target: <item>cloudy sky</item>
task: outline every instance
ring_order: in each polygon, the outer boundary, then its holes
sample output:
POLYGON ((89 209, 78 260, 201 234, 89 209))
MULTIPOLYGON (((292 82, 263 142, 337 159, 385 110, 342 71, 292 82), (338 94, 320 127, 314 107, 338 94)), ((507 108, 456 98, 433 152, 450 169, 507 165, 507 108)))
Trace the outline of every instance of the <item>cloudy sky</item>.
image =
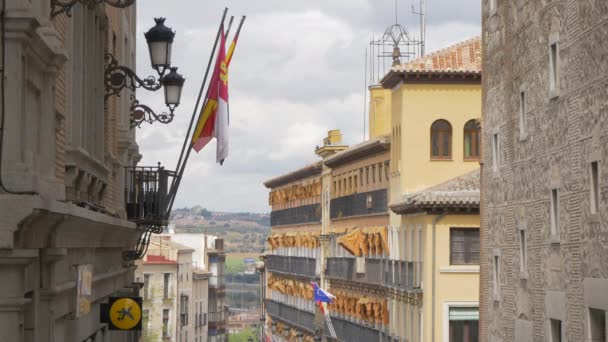
MULTIPOLYGON (((229 7, 229 15, 248 15, 230 68, 230 155, 222 167, 215 163, 215 142, 210 143, 200 154, 192 153, 176 202, 177 207, 198 205, 219 211, 239 211, 268 212, 267 191, 262 185, 263 181, 315 161, 314 147, 320 145, 328 129, 341 129, 347 144, 354 144, 363 140, 363 122, 365 50, 371 37, 380 35, 387 27, 395 22, 395 0, 309 0, 305 1, 279 0, 147 0, 138 4, 138 32, 137 61, 139 75, 152 74, 144 34, 154 23, 152 18, 160 16, 167 17, 166 24, 177 31, 173 47, 173 63, 187 79, 175 120, 169 125, 143 125, 137 132, 143 159, 141 165, 155 165, 158 160, 171 169, 175 167, 193 109, 223 8, 229 7)), ((427 0, 427 53, 480 34, 480 0, 427 0)), ((419 35, 418 17, 411 14, 413 4, 418 6, 420 0, 398 0, 398 19, 412 34, 419 35)), ((163 94, 138 91, 140 101, 156 109, 164 108, 163 94)))

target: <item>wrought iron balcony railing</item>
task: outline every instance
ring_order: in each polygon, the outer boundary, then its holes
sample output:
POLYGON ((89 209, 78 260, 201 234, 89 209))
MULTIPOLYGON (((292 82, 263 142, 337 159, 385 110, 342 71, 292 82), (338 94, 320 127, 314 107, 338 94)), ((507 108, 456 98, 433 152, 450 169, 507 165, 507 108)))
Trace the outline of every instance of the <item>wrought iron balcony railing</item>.
POLYGON ((381 330, 369 325, 358 323, 338 317, 332 315, 332 323, 339 341, 381 341, 382 335, 381 330))
POLYGON ((336 198, 331 200, 330 213, 331 219, 336 219, 357 216, 370 215, 388 213, 388 189, 381 189, 374 191, 354 194, 336 198))
POLYGON ((277 272, 313 278, 318 276, 317 263, 314 258, 298 257, 287 256, 267 255, 266 258, 266 269, 271 272, 277 272))
POLYGON ((375 285, 390 287, 413 292, 420 291, 422 282, 423 273, 422 262, 397 261, 381 259, 367 258, 357 270, 356 258, 350 257, 345 258, 328 258, 327 261, 326 275, 331 278, 346 280, 375 285))
POLYGON ((169 193, 169 189, 176 174, 174 171, 167 170, 160 166, 155 167, 129 167, 125 168, 125 205, 128 219, 136 223, 141 226, 162 226, 166 225, 169 217, 168 207, 170 200, 169 193))
POLYGON ((291 325, 308 331, 312 333, 315 331, 314 314, 310 312, 304 311, 288 305, 271 300, 266 300, 266 313, 270 315, 274 319, 278 319, 291 325))
POLYGON ((385 281, 386 286, 412 292, 417 292, 421 291, 423 272, 423 262, 416 262, 396 260, 389 260, 387 265, 386 282, 385 281))
POLYGON ((321 208, 320 204, 311 204, 287 209, 272 211, 270 217, 271 222, 271 226, 290 225, 294 224, 313 223, 321 223, 321 208))

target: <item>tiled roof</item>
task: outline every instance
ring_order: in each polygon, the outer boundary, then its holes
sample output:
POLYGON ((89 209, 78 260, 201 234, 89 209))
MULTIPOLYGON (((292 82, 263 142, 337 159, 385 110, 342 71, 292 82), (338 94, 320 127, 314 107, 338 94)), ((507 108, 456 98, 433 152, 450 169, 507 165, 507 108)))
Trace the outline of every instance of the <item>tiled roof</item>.
POLYGON ((165 256, 159 255, 152 255, 148 254, 146 259, 145 262, 147 264, 175 264, 178 263, 174 260, 167 259, 165 256))
POLYGON ((482 61, 481 38, 477 37, 456 44, 409 62, 399 65, 392 69, 397 72, 414 72, 418 71, 439 72, 463 72, 480 73, 482 69, 482 61))
POLYGON ((311 176, 320 175, 322 170, 322 166, 321 162, 316 162, 306 166, 297 170, 291 172, 271 179, 263 183, 267 188, 273 188, 287 184, 302 179, 306 178, 311 176))
POLYGON ((389 205, 393 211, 399 214, 404 214, 430 210, 452 210, 456 209, 475 210, 479 210, 480 196, 480 170, 478 169, 457 177, 414 194, 408 195, 399 203, 389 205))
POLYGON ((387 136, 382 136, 358 144, 325 159, 324 164, 330 167, 334 167, 367 157, 374 154, 388 150, 390 147, 390 138, 387 136))

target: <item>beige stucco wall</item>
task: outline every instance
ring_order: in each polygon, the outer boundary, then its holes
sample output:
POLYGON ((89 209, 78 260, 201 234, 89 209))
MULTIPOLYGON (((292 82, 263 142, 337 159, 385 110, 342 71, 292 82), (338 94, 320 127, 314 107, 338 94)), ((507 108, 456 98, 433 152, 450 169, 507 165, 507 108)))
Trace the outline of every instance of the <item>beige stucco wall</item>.
POLYGON ((477 161, 464 161, 464 126, 467 121, 481 118, 481 86, 465 84, 406 84, 401 85, 392 95, 394 125, 399 125, 401 132, 400 146, 398 148, 401 153, 398 165, 401 178, 400 189, 402 193, 412 193, 461 175, 480 167, 477 161), (452 125, 452 159, 448 161, 439 161, 431 160, 430 152, 431 124, 439 119, 447 120, 452 125))

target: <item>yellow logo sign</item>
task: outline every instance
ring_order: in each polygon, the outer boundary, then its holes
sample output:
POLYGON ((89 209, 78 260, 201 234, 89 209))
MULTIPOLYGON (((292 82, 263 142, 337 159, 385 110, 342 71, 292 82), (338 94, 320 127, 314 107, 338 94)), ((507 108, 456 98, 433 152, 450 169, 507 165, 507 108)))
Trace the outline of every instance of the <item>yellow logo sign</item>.
POLYGON ((136 327, 140 322, 142 317, 142 311, 141 307, 139 303, 130 298, 119 298, 112 303, 109 314, 111 322, 116 328, 123 330, 130 330, 136 327))

